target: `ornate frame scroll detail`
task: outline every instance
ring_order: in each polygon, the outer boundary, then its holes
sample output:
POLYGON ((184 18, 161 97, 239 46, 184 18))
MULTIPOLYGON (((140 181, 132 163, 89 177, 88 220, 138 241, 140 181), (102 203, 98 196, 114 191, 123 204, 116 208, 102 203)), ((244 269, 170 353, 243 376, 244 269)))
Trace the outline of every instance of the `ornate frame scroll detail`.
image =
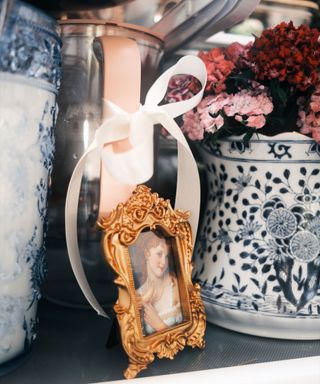
POLYGON ((127 378, 133 378, 157 357, 173 359, 176 354, 186 346, 203 348, 205 344, 204 337, 206 322, 204 306, 200 297, 200 288, 198 284, 193 284, 191 279, 192 265, 191 261, 192 255, 192 239, 191 230, 188 220, 190 213, 178 209, 174 210, 171 206, 169 200, 165 200, 145 186, 141 185, 134 190, 132 195, 125 204, 120 204, 108 216, 101 219, 98 224, 104 230, 103 245, 105 258, 116 273, 115 283, 118 287, 118 298, 114 308, 119 323, 122 345, 129 358, 129 365, 123 374, 127 378), (137 297, 128 247, 135 243, 142 230, 151 230, 160 229, 175 240, 177 252, 175 261, 179 270, 178 279, 179 290, 182 298, 181 303, 184 315, 183 322, 147 336, 143 335, 140 315, 136 304, 137 297))

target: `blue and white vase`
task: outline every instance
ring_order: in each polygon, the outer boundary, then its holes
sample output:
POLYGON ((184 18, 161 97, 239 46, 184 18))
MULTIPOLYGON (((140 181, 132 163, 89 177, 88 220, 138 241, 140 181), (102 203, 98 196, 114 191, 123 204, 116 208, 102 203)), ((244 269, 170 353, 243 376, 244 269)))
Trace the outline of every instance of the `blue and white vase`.
POLYGON ((202 146, 201 151, 208 179, 207 202, 196 244, 194 277, 202 285, 202 297, 206 306, 208 320, 226 328, 245 333, 261 336, 291 339, 320 339, 320 144, 298 133, 286 133, 271 137, 260 135, 245 145, 240 137, 236 137, 223 140, 212 146, 202 146))
POLYGON ((0 1, 0 242, 1 246, 0 269, 0 374, 9 369, 28 351, 36 335, 37 321, 36 317, 37 303, 40 297, 40 287, 46 271, 43 240, 46 230, 46 217, 48 181, 52 167, 54 148, 54 126, 57 112, 55 99, 60 79, 60 55, 61 43, 57 34, 55 22, 49 17, 34 8, 17 1, 0 1))

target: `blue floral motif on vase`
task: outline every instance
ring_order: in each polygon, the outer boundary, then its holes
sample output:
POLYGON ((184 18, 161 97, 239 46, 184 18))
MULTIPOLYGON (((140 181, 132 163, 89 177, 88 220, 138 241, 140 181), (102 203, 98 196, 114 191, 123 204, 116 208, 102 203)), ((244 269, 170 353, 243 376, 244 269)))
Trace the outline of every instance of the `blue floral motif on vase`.
POLYGON ((207 202, 196 244, 194 278, 202 285, 202 296, 207 307, 209 320, 223 326, 243 332, 270 337, 313 339, 320 338, 320 166, 319 147, 314 141, 296 133, 268 137, 260 136, 244 146, 240 138, 233 138, 219 141, 215 146, 202 146, 201 151, 206 168, 208 181, 207 202), (271 320, 275 327, 279 327, 278 332, 268 328, 268 324, 271 320))
POLYGON ((59 87, 61 74, 61 42, 57 33, 55 20, 38 10, 18 0, 11 2, 0 0, 1 27, 0 44, 0 147, 0 220, 1 224, 0 241, 2 249, 0 265, 0 375, 15 367, 19 358, 27 352, 36 336, 37 322, 37 303, 41 296, 40 289, 47 270, 45 259, 45 246, 44 242, 47 228, 47 207, 48 181, 52 168, 54 148, 54 128, 57 113, 56 94, 59 87))
MULTIPOLYGON (((2 248, 2 253, 0 267, 0 346, 0 363, 4 363, 29 349, 36 334, 36 317, 37 303, 41 296, 40 289, 47 270, 44 241, 47 228, 47 207, 48 179, 50 175, 52 158, 54 147, 53 132, 56 112, 54 99, 54 95, 42 90, 25 86, 30 97, 28 102, 28 106, 24 112, 17 107, 21 102, 22 96, 13 103, 11 98, 1 104, 0 111, 4 111, 0 124, 0 133, 3 139, 2 145, 4 149, 0 155, 0 179, 2 191, 2 199, 0 203, 0 218, 2 223, 0 237, 2 248), (36 104, 33 97, 37 97, 37 108, 32 110, 32 105, 36 104), (19 119, 13 119, 18 113, 19 119), (34 117, 40 114, 38 121, 34 117), (45 142, 46 151, 42 150, 45 142)), ((2 80, 0 94, 8 92, 8 88, 23 91, 21 85, 2 80)))

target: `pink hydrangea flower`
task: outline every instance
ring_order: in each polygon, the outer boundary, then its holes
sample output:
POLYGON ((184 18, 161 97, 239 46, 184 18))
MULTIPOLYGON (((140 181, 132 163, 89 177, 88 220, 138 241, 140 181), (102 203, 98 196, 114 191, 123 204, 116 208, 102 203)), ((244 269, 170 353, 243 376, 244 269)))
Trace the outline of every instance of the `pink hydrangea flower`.
POLYGON ((314 92, 311 95, 309 100, 305 97, 300 97, 297 102, 299 107, 297 125, 300 130, 302 134, 311 135, 316 141, 320 143, 320 83, 318 83, 315 88, 314 92))
POLYGON ((210 112, 210 107, 211 103, 214 98, 213 96, 208 96, 200 102, 196 110, 197 111, 189 111, 183 115, 183 122, 182 131, 187 135, 190 140, 202 140, 205 132, 213 133, 218 129, 222 127, 224 123, 224 119, 221 115, 213 116, 210 112))
POLYGON ((222 93, 216 96, 211 99, 210 108, 210 113, 214 114, 214 115, 218 113, 222 110, 223 110, 224 106, 231 104, 232 102, 231 100, 233 95, 230 95, 226 93, 222 93))
POLYGON ((316 113, 320 112, 320 87, 318 86, 315 91, 311 96, 310 105, 310 109, 315 113, 316 113))
POLYGON ((265 90, 257 94, 257 89, 253 90, 243 90, 236 94, 230 94, 224 93, 212 98, 209 108, 210 113, 214 115, 218 114, 222 110, 227 116, 236 118, 234 119, 249 127, 260 129, 265 125, 266 121, 265 116, 271 113, 273 109, 273 103, 265 90))
POLYGON ((266 122, 266 116, 272 112, 273 108, 272 102, 265 89, 261 90, 243 90, 236 94, 230 94, 224 93, 214 96, 208 96, 200 102, 195 112, 189 112, 184 115, 183 130, 191 140, 201 140, 205 132, 213 133, 224 125, 225 122, 222 113, 230 117, 234 117, 235 120, 249 127, 259 129, 265 126, 266 122))
POLYGON ((218 117, 212 118, 212 124, 209 126, 205 127, 205 131, 209 133, 214 133, 216 130, 221 128, 224 124, 225 123, 223 117, 220 115, 216 116, 218 117))
POLYGON ((227 116, 233 116, 236 114, 251 116, 252 115, 258 116, 259 115, 267 115, 271 113, 273 109, 273 105, 271 100, 265 92, 261 93, 257 95, 250 90, 241 90, 239 93, 233 95, 229 95, 229 103, 225 105, 223 109, 227 116))
POLYGON ((320 143, 320 128, 318 127, 319 128, 314 128, 312 132, 312 136, 315 141, 319 143, 320 143))
POLYGON ((204 131, 207 132, 213 133, 224 125, 224 121, 223 117, 219 114, 215 116, 212 112, 211 109, 212 103, 215 99, 219 98, 220 95, 216 96, 208 96, 202 100, 199 104, 197 108, 197 112, 199 116, 200 122, 200 124, 204 131))
POLYGON ((254 116, 256 115, 249 116, 246 122, 246 124, 249 128, 250 127, 258 129, 262 128, 266 123, 266 121, 265 116, 261 114, 261 115, 254 116))
POLYGON ((194 141, 198 140, 202 140, 204 136, 204 130, 200 123, 199 113, 192 111, 189 111, 183 115, 183 122, 182 131, 187 135, 189 139, 194 141))

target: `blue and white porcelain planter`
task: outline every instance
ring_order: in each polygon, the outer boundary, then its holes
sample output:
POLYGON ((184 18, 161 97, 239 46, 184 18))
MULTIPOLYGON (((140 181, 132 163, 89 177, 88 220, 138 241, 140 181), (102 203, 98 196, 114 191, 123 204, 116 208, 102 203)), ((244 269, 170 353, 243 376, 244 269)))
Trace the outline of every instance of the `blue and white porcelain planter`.
POLYGON ((195 264, 194 277, 202 285, 202 297, 206 306, 208 320, 226 328, 250 334, 269 337, 293 339, 320 339, 320 145, 298 133, 286 133, 271 137, 260 135, 245 145, 240 137, 229 138, 209 147, 203 146, 201 151, 206 168, 208 181, 207 205, 202 220, 195 251, 195 264))
POLYGON ((4 373, 18 361, 18 357, 24 355, 29 349, 36 335, 37 321, 36 315, 37 303, 40 297, 40 287, 46 271, 43 240, 46 230, 46 217, 48 182, 52 166, 54 147, 54 134, 53 130, 56 118, 56 95, 60 77, 60 41, 55 31, 55 24, 53 20, 35 9, 17 1, 0 1, 1 22, 0 43, 0 242, 1 246, 0 269, 0 374, 4 373))

